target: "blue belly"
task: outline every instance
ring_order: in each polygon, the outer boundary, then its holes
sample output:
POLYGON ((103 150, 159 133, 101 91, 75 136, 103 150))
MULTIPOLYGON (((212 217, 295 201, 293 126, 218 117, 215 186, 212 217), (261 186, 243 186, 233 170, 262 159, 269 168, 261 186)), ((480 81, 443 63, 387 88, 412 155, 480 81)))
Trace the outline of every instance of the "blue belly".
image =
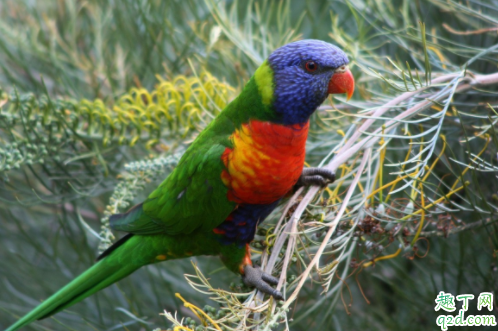
POLYGON ((216 228, 216 233, 220 233, 220 239, 223 244, 228 244, 237 243, 240 247, 252 241, 256 231, 257 225, 265 220, 265 219, 273 210, 276 207, 280 200, 278 200, 273 203, 265 205, 257 204, 245 204, 239 205, 239 207, 231 213, 223 223, 216 228))

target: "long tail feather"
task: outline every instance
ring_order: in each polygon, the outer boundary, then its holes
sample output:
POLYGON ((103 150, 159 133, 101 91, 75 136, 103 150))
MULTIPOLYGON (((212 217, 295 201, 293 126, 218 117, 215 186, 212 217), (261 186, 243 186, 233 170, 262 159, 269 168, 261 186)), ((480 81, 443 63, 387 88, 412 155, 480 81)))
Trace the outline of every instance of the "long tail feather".
POLYGON ((132 273, 142 265, 135 263, 126 263, 128 259, 124 258, 127 254, 118 249, 115 253, 101 260, 46 300, 30 312, 8 328, 6 331, 14 331, 33 322, 50 316, 78 302, 100 290, 116 282, 132 273))

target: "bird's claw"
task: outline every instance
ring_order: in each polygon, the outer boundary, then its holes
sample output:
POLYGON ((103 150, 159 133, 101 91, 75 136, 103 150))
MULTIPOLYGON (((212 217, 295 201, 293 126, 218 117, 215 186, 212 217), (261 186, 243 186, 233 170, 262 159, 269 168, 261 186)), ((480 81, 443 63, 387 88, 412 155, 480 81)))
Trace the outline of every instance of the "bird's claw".
POLYGON ((335 173, 329 169, 323 168, 304 168, 300 177, 297 182, 295 186, 297 187, 314 185, 324 187, 334 182, 335 180, 335 173))
POLYGON ((272 296, 277 300, 285 300, 281 292, 271 287, 270 285, 277 285, 279 281, 278 279, 262 271, 262 269, 258 266, 254 267, 250 265, 245 265, 244 270, 243 281, 246 286, 254 287, 264 293, 268 294, 272 296))

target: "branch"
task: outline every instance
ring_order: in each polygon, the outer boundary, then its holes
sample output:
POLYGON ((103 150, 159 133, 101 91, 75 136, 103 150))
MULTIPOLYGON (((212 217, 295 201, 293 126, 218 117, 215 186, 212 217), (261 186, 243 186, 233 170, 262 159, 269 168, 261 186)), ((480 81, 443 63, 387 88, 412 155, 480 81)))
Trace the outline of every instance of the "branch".
MULTIPOLYGON (((358 130, 357 129, 341 148, 336 156, 325 168, 335 171, 342 164, 346 162, 362 149, 371 146, 382 138, 382 128, 377 129, 370 135, 355 143, 375 122, 378 118, 391 109, 416 96, 430 87, 425 87, 416 91, 404 93, 375 110, 369 119, 365 120, 358 130)), ((277 238, 267 265, 263 266, 265 271, 271 274, 281 249, 286 239, 290 236, 277 289, 281 289, 286 279, 286 272, 294 250, 294 245, 297 232, 297 224, 307 206, 314 198, 320 187, 313 186, 307 192, 294 212, 284 230, 280 232, 280 225, 287 212, 294 204, 300 191, 296 193, 288 203, 275 231, 277 238)), ((368 148, 368 152, 364 155, 359 169, 348 191, 346 199, 342 203, 338 215, 331 224, 330 228, 314 258, 302 275, 299 283, 289 299, 285 302, 284 307, 288 307, 296 298, 312 268, 317 262, 325 246, 335 230, 338 222, 345 209, 362 171, 370 153, 368 148)), ((458 86, 453 93, 463 92, 477 85, 489 85, 498 84, 498 72, 487 75, 475 75, 467 71, 464 77, 464 72, 445 75, 433 79, 432 86, 453 80, 458 78, 458 86)), ((395 128, 404 120, 428 108, 436 102, 447 98, 452 91, 450 89, 437 93, 431 99, 427 99, 406 110, 385 124, 384 128, 395 128)), ((262 300, 262 294, 255 297, 262 300)), ((250 305, 251 300, 245 304, 250 305)))

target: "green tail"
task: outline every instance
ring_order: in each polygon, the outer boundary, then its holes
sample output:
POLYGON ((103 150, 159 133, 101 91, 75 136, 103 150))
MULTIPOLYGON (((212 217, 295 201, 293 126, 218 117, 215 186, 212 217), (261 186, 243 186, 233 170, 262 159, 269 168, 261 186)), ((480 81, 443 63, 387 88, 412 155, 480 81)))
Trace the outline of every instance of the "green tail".
POLYGON ((50 316, 78 302, 100 290, 122 279, 141 267, 141 264, 133 263, 129 260, 133 252, 127 252, 126 245, 121 246, 124 242, 123 240, 119 245, 121 249, 117 249, 113 245, 112 250, 112 254, 101 260, 46 300, 29 313, 8 328, 6 331, 12 331, 17 330, 37 320, 45 318, 50 316))

